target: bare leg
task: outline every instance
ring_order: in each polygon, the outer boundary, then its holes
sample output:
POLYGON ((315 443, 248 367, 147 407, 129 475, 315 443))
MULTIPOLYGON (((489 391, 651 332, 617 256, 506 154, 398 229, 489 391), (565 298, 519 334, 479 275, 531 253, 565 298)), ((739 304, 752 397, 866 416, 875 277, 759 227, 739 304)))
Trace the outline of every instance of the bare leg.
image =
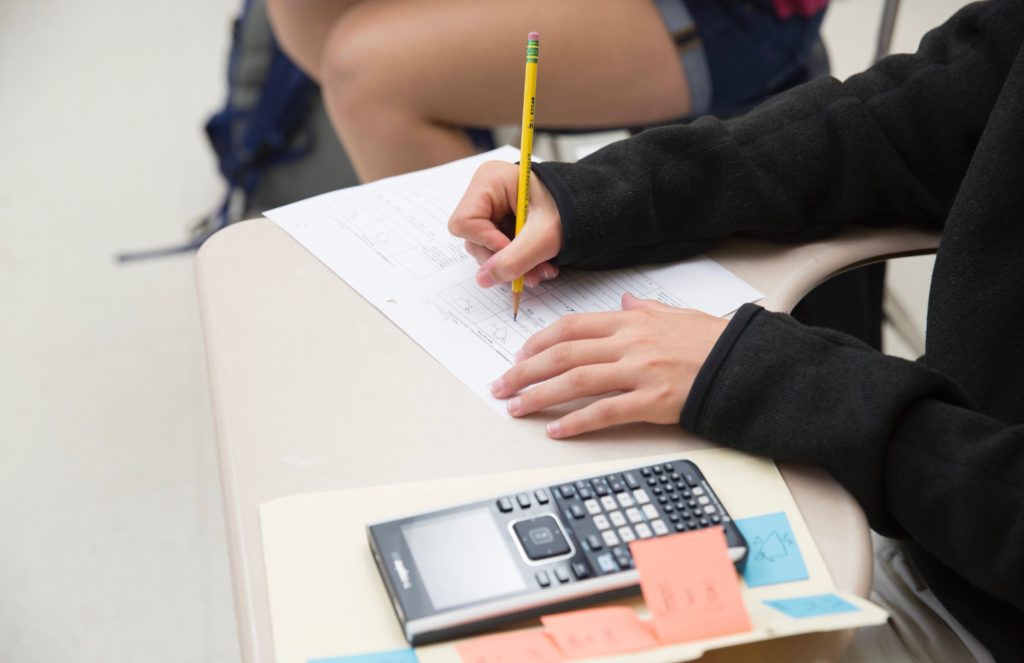
POLYGON ((320 66, 323 59, 323 49, 329 33, 342 14, 360 0, 267 0, 267 13, 276 39, 290 59, 294 62, 308 75, 316 81, 320 81, 320 66))
POLYGON ((533 29, 541 33, 537 124, 561 127, 609 127, 639 125, 685 116, 691 108, 689 88, 674 45, 650 0, 622 0, 600 3, 589 0, 521 0, 506 2, 471 0, 363 0, 340 14, 326 40, 320 72, 330 116, 361 178, 366 181, 433 165, 472 154, 472 147, 462 127, 517 124, 520 119, 526 34, 533 29))

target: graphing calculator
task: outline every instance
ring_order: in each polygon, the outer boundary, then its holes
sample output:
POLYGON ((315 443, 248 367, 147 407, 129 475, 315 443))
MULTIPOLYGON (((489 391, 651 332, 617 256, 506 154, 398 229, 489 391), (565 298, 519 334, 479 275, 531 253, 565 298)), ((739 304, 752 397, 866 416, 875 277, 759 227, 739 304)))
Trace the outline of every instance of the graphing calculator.
POLYGON ((710 527, 724 528, 730 558, 740 571, 747 558, 748 545, 702 473, 693 462, 681 459, 531 489, 367 525, 370 547, 408 642, 418 645, 473 633, 510 621, 574 607, 638 591, 638 579, 628 545, 631 541, 710 527))

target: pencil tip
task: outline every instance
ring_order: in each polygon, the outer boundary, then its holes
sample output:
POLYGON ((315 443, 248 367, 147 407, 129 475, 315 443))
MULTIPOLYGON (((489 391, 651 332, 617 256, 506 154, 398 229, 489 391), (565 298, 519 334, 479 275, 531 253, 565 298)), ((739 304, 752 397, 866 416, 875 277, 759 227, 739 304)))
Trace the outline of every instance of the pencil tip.
POLYGON ((517 319, 517 313, 518 312, 514 313, 513 317, 514 323, 517 319))

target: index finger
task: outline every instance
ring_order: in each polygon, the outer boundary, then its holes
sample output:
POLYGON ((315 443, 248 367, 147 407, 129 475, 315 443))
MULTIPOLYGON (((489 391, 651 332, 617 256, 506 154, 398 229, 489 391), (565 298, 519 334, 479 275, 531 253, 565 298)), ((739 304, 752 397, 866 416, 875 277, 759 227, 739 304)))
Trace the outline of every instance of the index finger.
POLYGON ((448 229, 450 233, 496 252, 508 244, 510 240, 498 227, 503 219, 514 213, 516 181, 512 178, 515 168, 512 164, 504 162, 487 162, 477 170, 451 216, 448 223, 448 229))
POLYGON ((537 354, 559 343, 569 341, 605 337, 610 335, 617 330, 621 322, 621 312, 605 312, 601 313, 572 314, 563 316, 554 323, 531 336, 516 354, 517 361, 521 361, 537 354))

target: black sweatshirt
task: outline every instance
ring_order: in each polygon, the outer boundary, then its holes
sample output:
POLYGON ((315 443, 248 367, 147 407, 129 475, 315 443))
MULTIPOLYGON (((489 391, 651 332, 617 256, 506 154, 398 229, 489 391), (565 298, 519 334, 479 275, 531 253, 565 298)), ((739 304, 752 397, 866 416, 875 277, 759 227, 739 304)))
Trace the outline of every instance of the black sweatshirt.
POLYGON ((917 54, 893 56, 843 83, 825 77, 778 96, 742 118, 726 122, 704 117, 691 125, 657 128, 610 146, 576 164, 543 163, 534 168, 556 199, 563 225, 563 247, 556 263, 595 268, 674 260, 700 252, 728 234, 794 240, 819 237, 848 224, 886 225, 909 224, 943 229, 930 292, 925 355, 917 363, 882 355, 845 334, 799 325, 789 317, 746 305, 736 314, 702 368, 681 415, 681 425, 716 442, 779 460, 820 463, 857 498, 877 532, 905 539, 916 565, 942 603, 1001 660, 1024 660, 1024 48, 1024 0, 1008 0, 970 5, 923 39, 917 54))

